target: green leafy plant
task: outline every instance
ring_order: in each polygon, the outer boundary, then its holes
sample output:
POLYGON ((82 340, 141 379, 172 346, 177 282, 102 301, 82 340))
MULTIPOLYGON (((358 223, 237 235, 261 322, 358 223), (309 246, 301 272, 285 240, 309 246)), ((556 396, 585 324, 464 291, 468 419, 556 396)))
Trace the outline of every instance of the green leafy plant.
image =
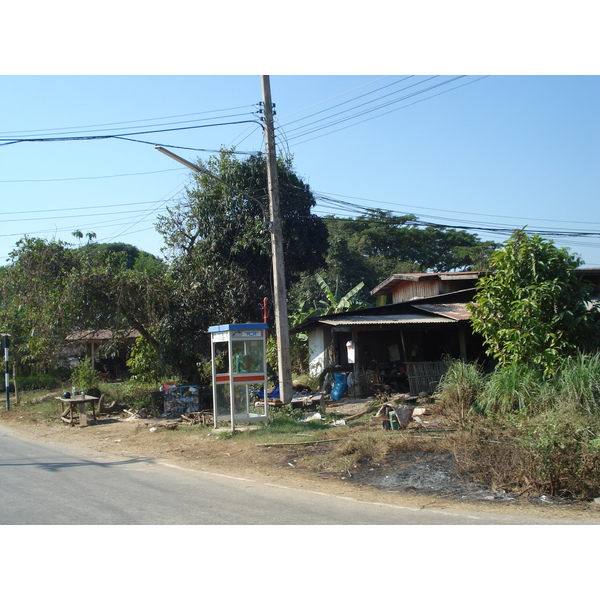
POLYGON ((600 493, 600 444, 598 435, 599 427, 598 417, 591 418, 579 414, 571 408, 550 410, 538 416, 532 423, 533 427, 526 431, 521 442, 529 454, 529 476, 537 490, 555 496, 568 496, 584 498, 597 497, 600 493))
POLYGON ((99 380, 98 374, 92 365, 91 358, 83 358, 73 370, 70 380, 72 385, 76 387, 78 391, 82 390, 86 391, 98 384, 99 380))
POLYGON ((497 360, 500 367, 518 363, 526 363, 540 367, 546 376, 552 375, 562 358, 576 353, 577 349, 585 349, 596 336, 598 328, 598 310, 590 300, 591 286, 585 283, 574 270, 582 262, 564 248, 558 249, 551 242, 536 235, 531 236, 521 230, 514 233, 502 249, 494 253, 491 260, 492 272, 478 281, 474 302, 470 304, 472 328, 484 337, 488 353, 497 360))

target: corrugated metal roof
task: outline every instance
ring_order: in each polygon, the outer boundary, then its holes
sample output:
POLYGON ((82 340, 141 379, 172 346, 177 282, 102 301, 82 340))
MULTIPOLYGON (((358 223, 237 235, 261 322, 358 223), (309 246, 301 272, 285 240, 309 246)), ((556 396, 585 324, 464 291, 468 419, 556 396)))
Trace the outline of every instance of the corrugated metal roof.
POLYGON ((323 317, 318 319, 318 322, 334 326, 365 325, 376 325, 415 324, 451 323, 453 320, 443 317, 438 317, 416 314, 399 314, 397 315, 360 315, 336 317, 323 317))
POLYGON ((418 308, 438 315, 447 317, 454 320, 461 321, 468 320, 471 316, 471 312, 467 307, 467 303, 437 304, 426 303, 428 304, 418 304, 410 305, 414 308, 418 308))

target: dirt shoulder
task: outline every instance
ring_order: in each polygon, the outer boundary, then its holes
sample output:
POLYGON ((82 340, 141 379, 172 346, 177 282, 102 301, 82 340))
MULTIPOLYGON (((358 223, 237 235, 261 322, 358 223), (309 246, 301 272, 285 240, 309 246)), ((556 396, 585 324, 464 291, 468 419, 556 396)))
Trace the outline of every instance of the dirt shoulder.
MULTIPOLYGON (((258 443, 208 427, 192 427, 181 423, 172 429, 166 428, 164 419, 103 416, 88 427, 71 427, 54 418, 33 419, 24 417, 18 409, 9 411, 0 409, 0 424, 21 437, 77 450, 91 457, 142 457, 188 469, 245 478, 268 483, 351 497, 357 500, 422 508, 432 508, 487 513, 491 512, 552 519, 600 519, 600 504, 588 503, 562 504, 549 501, 505 497, 473 485, 453 470, 451 457, 432 454, 388 458, 376 463, 354 464, 347 468, 315 466, 314 457, 339 441, 344 429, 340 427, 340 436, 333 437, 331 443, 282 445, 258 443), (429 484, 434 478, 437 485, 432 488, 429 484), (400 481, 403 472, 409 477, 400 481)), ((352 416, 365 410, 365 402, 355 400, 329 407, 338 415, 352 416)), ((389 432, 389 435, 402 435, 402 432, 389 432)))

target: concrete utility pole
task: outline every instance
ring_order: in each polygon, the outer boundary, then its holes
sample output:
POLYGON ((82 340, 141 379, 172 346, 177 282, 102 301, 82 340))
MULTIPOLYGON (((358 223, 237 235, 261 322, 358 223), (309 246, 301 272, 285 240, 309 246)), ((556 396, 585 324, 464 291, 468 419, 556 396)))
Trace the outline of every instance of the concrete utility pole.
POLYGON ((288 404, 292 397, 292 382, 289 329, 283 253, 283 239, 280 206, 280 202, 273 121, 273 107, 271 99, 270 81, 269 76, 262 76, 262 84, 264 111, 266 156, 269 193, 270 215, 272 224, 271 235, 274 290, 274 301, 278 356, 280 398, 284 404, 288 404))

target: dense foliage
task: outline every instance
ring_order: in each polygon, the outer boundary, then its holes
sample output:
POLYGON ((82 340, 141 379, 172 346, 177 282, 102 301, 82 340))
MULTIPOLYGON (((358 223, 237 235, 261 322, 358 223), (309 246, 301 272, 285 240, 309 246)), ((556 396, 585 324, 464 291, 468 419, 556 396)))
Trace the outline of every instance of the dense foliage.
POLYGON ((438 389, 442 410, 447 417, 461 426, 459 443, 455 444, 455 453, 458 464, 475 479, 494 489, 583 498, 592 498, 600 496, 600 353, 580 354, 559 359, 552 377, 544 377, 542 370, 533 364, 515 363, 486 374, 475 365, 451 360, 438 389))
MULTIPOLYGON (((213 324, 262 321, 262 300, 267 297, 272 321, 273 296, 266 162, 262 154, 241 159, 227 150, 199 164, 203 172, 196 175, 181 200, 160 217, 156 227, 165 240, 166 262, 124 243, 98 244, 93 233, 74 232, 76 243, 26 237, 17 244, 8 266, 0 270, 1 316, 12 336, 13 356, 25 373, 47 371, 58 362, 69 334, 86 329, 138 330, 142 337, 134 347, 128 365, 141 381, 174 376, 194 381, 207 373, 202 364, 210 354, 207 328, 213 324)), ((311 190, 294 172, 291 159, 279 159, 278 168, 289 313, 293 324, 315 311, 322 314, 366 306, 372 302, 369 291, 393 272, 476 268, 495 247, 471 234, 444 228, 421 227, 413 216, 395 217, 386 211, 372 210, 357 219, 319 218, 312 213, 316 203, 311 190)), ((306 356, 294 342, 297 369, 301 370, 306 356)))
MULTIPOLYGON (((357 219, 350 219, 331 216, 323 218, 328 228, 329 247, 326 257, 326 267, 318 271, 330 288, 336 290, 350 290, 360 283, 365 284, 356 299, 363 303, 372 303, 370 291, 393 273, 464 270, 487 270, 489 258, 498 245, 492 242, 481 241, 476 235, 466 232, 442 227, 422 226, 414 215, 395 216, 387 210, 371 209, 357 219)), ((291 300, 300 305, 320 297, 320 285, 312 279, 305 279, 294 286, 291 300)))
POLYGON ((0 317, 11 335, 11 354, 16 363, 27 370, 46 371, 55 366, 67 344, 67 337, 74 332, 88 329, 122 331, 137 329, 156 345, 147 327, 165 306, 160 274, 164 268, 158 259, 127 245, 115 248, 92 244, 79 247, 60 241, 48 241, 37 238, 23 238, 17 245, 11 256, 11 264, 0 271, 0 317), (133 262, 134 268, 128 268, 130 253, 143 258, 143 263, 133 262), (136 263, 142 270, 135 270, 136 263))
POLYGON ((558 250, 552 242, 535 235, 531 236, 522 230, 515 232, 502 249, 494 253, 491 260, 492 272, 477 283, 478 290, 471 308, 473 329, 483 335, 489 352, 501 367, 518 363, 532 364, 540 367, 548 376, 562 357, 574 354, 577 350, 593 348, 597 341, 598 325, 598 310, 591 302, 591 287, 574 270, 581 262, 564 248, 558 250))

